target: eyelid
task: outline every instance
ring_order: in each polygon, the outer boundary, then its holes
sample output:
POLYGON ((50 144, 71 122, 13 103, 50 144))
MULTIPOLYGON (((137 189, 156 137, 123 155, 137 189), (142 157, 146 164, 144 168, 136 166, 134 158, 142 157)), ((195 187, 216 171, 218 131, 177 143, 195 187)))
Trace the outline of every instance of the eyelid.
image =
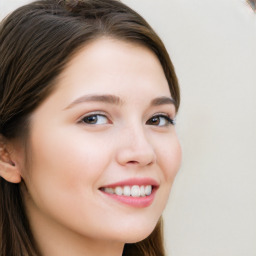
POLYGON ((160 116, 167 117, 172 120, 173 120, 177 119, 175 117, 176 116, 167 112, 158 112, 154 114, 153 113, 152 117, 156 116, 160 116), (173 115, 174 117, 172 117, 173 115))
POLYGON ((176 125, 176 118, 174 117, 173 119, 170 115, 166 114, 162 115, 160 113, 160 116, 165 117, 170 121, 172 125, 176 125))

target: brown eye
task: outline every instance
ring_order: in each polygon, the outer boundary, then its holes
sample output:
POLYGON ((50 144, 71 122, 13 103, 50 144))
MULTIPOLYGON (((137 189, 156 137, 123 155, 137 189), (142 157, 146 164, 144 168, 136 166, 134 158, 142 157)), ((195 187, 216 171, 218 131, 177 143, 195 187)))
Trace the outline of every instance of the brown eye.
POLYGON ((160 121, 160 118, 158 117, 154 117, 150 119, 147 123, 147 124, 154 125, 159 125, 160 121))
POLYGON ((81 122, 86 123, 84 124, 94 125, 98 125, 107 124, 108 122, 108 120, 106 116, 98 114, 94 114, 92 115, 86 116, 82 118, 81 122))
POLYGON ((149 119, 146 123, 147 125, 160 126, 160 127, 167 126, 171 124, 174 124, 174 121, 167 116, 163 115, 156 115, 149 119))

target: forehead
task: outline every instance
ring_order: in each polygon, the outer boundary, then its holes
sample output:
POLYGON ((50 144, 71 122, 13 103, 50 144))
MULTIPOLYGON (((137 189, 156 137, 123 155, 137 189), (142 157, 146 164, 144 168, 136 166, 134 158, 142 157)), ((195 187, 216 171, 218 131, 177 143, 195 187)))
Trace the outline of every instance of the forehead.
POLYGON ((63 89, 69 87, 70 91, 76 87, 80 87, 86 89, 88 93, 95 93, 98 89, 101 92, 105 90, 111 91, 113 89, 120 92, 126 88, 132 89, 145 87, 144 90, 155 90, 164 93, 169 93, 168 83, 161 65, 156 55, 151 50, 144 46, 136 43, 123 41, 110 38, 101 38, 91 42, 78 51, 73 57, 59 77, 58 83, 63 89))

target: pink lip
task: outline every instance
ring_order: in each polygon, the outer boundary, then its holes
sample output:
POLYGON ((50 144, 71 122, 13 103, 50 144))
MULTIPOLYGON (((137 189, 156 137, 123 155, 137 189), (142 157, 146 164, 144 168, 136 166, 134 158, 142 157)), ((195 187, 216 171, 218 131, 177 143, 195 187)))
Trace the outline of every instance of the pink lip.
POLYGON ((131 207, 142 208, 150 206, 153 203, 157 189, 158 189, 159 185, 154 179, 148 178, 144 178, 140 179, 132 178, 134 179, 123 180, 125 181, 117 182, 112 184, 104 185, 104 187, 113 188, 113 187, 122 186, 127 186, 140 185, 138 186, 147 185, 152 185, 152 191, 151 195, 143 197, 139 197, 125 196, 124 195, 120 196, 115 194, 111 194, 107 193, 102 190, 100 190, 103 194, 109 198, 116 200, 121 203, 131 206, 131 207))

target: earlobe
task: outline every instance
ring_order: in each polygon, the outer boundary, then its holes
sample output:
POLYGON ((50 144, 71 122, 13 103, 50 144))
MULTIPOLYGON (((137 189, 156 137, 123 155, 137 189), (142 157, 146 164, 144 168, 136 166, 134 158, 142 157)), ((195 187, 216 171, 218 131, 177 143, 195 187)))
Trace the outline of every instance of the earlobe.
POLYGON ((7 148, 3 136, 0 135, 0 176, 7 181, 13 183, 17 183, 21 182, 21 177, 19 169, 17 165, 13 162, 11 158, 10 153, 7 148))

